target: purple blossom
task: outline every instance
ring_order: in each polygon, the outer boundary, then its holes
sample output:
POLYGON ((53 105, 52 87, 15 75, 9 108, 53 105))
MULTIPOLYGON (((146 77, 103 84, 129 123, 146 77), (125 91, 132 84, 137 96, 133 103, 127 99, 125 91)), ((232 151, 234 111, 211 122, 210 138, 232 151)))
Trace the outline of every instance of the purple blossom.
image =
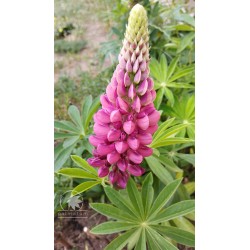
POLYGON ((153 88, 154 82, 149 76, 149 52, 147 20, 146 10, 140 5, 136 4, 131 11, 128 24, 126 31, 122 49, 119 55, 119 63, 107 88, 105 94, 101 96, 102 109, 97 112, 94 116, 94 131, 95 135, 90 136, 89 141, 95 148, 93 151, 94 158, 88 159, 89 164, 98 168, 98 176, 103 177, 108 176, 111 183, 115 185, 119 188, 125 188, 130 175, 140 176, 146 171, 140 165, 145 157, 152 155, 153 150, 147 146, 152 143, 152 135, 158 128, 157 124, 160 118, 160 114, 155 108, 153 102, 156 96, 155 90, 153 88))

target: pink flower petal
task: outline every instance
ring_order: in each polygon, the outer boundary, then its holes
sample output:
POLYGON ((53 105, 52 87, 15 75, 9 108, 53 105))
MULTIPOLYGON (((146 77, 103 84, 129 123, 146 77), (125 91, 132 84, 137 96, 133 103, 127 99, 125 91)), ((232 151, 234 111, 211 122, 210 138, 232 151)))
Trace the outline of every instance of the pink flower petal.
POLYGON ((132 104, 132 109, 136 111, 138 114, 140 111, 141 106, 140 99, 137 95, 135 98, 135 99, 132 104))
POLYGON ((132 175, 137 176, 141 176, 145 171, 145 169, 138 165, 128 164, 128 169, 127 167, 128 173, 129 171, 132 175))
POLYGON ((129 107, 127 103, 121 98, 118 96, 117 99, 117 105, 123 113, 127 113, 129 109, 129 107))
POLYGON ((114 152, 115 146, 114 144, 106 145, 108 144, 99 144, 97 147, 97 153, 101 156, 107 155, 108 154, 112 152, 113 150, 114 152))
POLYGON ((114 164, 115 163, 120 159, 120 154, 116 151, 114 151, 110 153, 107 155, 107 160, 110 164, 114 164))
POLYGON ((127 153, 129 160, 135 163, 136 164, 140 164, 143 160, 143 156, 137 152, 136 152, 132 150, 128 150, 127 153))
POLYGON ((134 84, 131 84, 129 88, 128 95, 129 98, 133 100, 135 96, 136 95, 135 90, 134 84))
POLYGON ((149 120, 148 116, 145 115, 145 116, 139 119, 137 119, 137 122, 138 128, 139 126, 142 130, 146 130, 149 126, 149 120))
POLYGON ((100 167, 98 170, 98 176, 102 178, 103 177, 107 176, 109 172, 109 168, 107 167, 100 167))
POLYGON ((128 148, 128 143, 124 141, 117 141, 115 144, 116 151, 121 154, 125 152, 128 148))
POLYGON ((127 71, 124 76, 124 84, 126 87, 131 85, 131 81, 128 73, 127 71))
POLYGON ((160 118, 160 112, 156 110, 155 111, 148 115, 149 121, 149 126, 153 126, 153 125, 157 124, 160 118))
POLYGON ((152 155, 153 153, 153 149, 150 148, 146 146, 140 146, 137 151, 138 153, 144 157, 147 157, 152 155))
POLYGON ((107 108, 112 107, 112 104, 109 100, 107 96, 108 95, 101 95, 100 98, 101 103, 103 108, 107 108))
POLYGON ((118 70, 116 77, 116 79, 118 83, 118 85, 121 84, 123 84, 124 76, 124 70, 120 70, 122 69, 118 70))
POLYGON ((148 77, 147 79, 148 85, 148 90, 151 91, 153 89, 154 85, 152 78, 148 77))
POLYGON ((126 89, 124 83, 123 82, 119 82, 117 88, 117 92, 118 96, 122 96, 120 97, 127 95, 126 89))
POLYGON ((141 79, 141 70, 139 69, 135 75, 134 80, 135 83, 139 83, 141 79))
POLYGON ((100 136, 105 135, 107 135, 108 131, 109 133, 110 127, 107 125, 102 125, 98 123, 95 123, 93 129, 94 133, 97 135, 102 135, 100 136))
POLYGON ((132 72, 132 65, 130 60, 129 58, 126 64, 126 70, 128 73, 132 72))
POLYGON ((146 79, 144 79, 139 85, 138 90, 137 88, 137 93, 140 95, 144 95, 146 92, 148 87, 148 83, 146 79))
POLYGON ((151 134, 153 134, 157 131, 158 127, 158 126, 156 123, 155 125, 148 127, 148 129, 144 131, 151 134))
POLYGON ((135 129, 135 123, 131 121, 127 121, 123 124, 123 128, 126 133, 129 134, 133 133, 133 132, 135 129))
POLYGON ((144 134, 139 134, 138 133, 137 138, 142 145, 147 145, 151 144, 153 139, 151 134, 149 133, 142 133, 144 134))
POLYGON ((118 179, 117 180, 117 186, 123 189, 125 189, 128 181, 129 175, 125 172, 124 171, 122 175, 120 172, 118 179))
POLYGON ((113 184, 117 181, 118 177, 118 173, 113 171, 112 170, 109 174, 109 179, 112 184, 113 184))
POLYGON ((145 71, 147 67, 146 61, 144 61, 146 60, 142 61, 140 65, 140 69, 141 71, 145 71))
POLYGON ((98 157, 95 157, 87 159, 87 161, 91 166, 96 167, 101 167, 105 166, 106 160, 102 160, 98 157))
POLYGON ((121 132, 120 130, 115 129, 111 128, 113 129, 110 129, 107 135, 107 137, 108 141, 113 142, 111 141, 116 141, 120 138, 121 132))
POLYGON ((96 147, 98 146, 98 144, 106 142, 104 141, 106 140, 102 137, 91 135, 89 138, 89 140, 90 144, 96 147))
POLYGON ((123 172, 126 171, 128 164, 128 162, 124 159, 120 159, 117 163, 118 168, 123 172))
POLYGON ((139 99, 141 99, 141 103, 144 107, 145 106, 152 102, 152 97, 150 92, 148 91, 139 99))
POLYGON ((115 110, 111 112, 110 116, 110 120, 111 122, 115 122, 122 121, 122 117, 120 111, 119 110, 115 110))
POLYGON ((104 112, 106 111, 102 109, 100 110, 96 113, 96 118, 97 118, 99 122, 106 123, 110 123, 110 115, 106 112, 104 112))
POLYGON ((139 62, 137 58, 133 66, 133 72, 136 73, 139 67, 139 62))
POLYGON ((110 102, 115 103, 117 97, 117 93, 115 88, 113 88, 111 84, 109 84, 106 89, 107 96, 110 102))
POLYGON ((131 149, 136 150, 139 148, 140 143, 138 139, 134 137, 128 137, 127 141, 128 145, 131 149))
POLYGON ((121 56, 119 59, 119 66, 121 69, 125 69, 126 65, 126 63, 125 59, 121 56))
POLYGON ((156 91, 155 90, 151 90, 150 93, 151 93, 152 101, 153 102, 156 98, 156 91))

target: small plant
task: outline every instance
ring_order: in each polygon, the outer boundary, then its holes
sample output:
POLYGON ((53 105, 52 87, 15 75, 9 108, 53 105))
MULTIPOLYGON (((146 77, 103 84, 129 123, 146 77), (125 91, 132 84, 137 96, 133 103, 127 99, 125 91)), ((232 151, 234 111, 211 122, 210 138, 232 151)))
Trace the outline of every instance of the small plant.
POLYGON ((77 53, 84 49, 86 46, 87 42, 83 40, 84 41, 71 41, 63 40, 59 39, 61 40, 56 40, 54 43, 54 51, 57 53, 77 53))
POLYGON ((55 140, 59 140, 63 141, 56 146, 55 151, 55 170, 60 169, 67 160, 70 155, 77 144, 80 144, 80 155, 85 149, 91 153, 93 147, 89 144, 87 139, 90 132, 91 132, 90 127, 90 123, 94 114, 99 107, 100 103, 98 98, 92 100, 92 96, 88 96, 85 101, 83 105, 81 114, 77 107, 71 104, 68 110, 68 114, 71 120, 72 121, 55 121, 54 125, 56 130, 54 137, 55 140))
POLYGON ((155 89, 157 89, 157 96, 155 102, 156 107, 159 108, 162 101, 164 94, 167 99, 171 103, 169 104, 174 105, 174 97, 173 93, 171 89, 174 88, 192 89, 195 87, 192 83, 192 79, 184 79, 184 81, 179 81, 184 77, 189 75, 194 72, 194 65, 183 67, 178 69, 177 65, 180 57, 177 57, 171 61, 171 62, 168 66, 167 60, 165 55, 162 55, 159 62, 153 58, 150 63, 150 67, 151 73, 156 82, 155 89))
POLYGON ((143 183, 141 193, 137 188, 135 183, 130 177, 126 191, 122 192, 116 191, 108 186, 104 188, 106 194, 112 204, 94 203, 90 204, 93 209, 106 216, 115 220, 103 223, 93 228, 91 232, 95 234, 108 234, 124 232, 106 246, 104 250, 118 250, 123 249, 127 244, 127 249, 144 250, 149 249, 154 250, 158 249, 177 250, 176 242, 189 246, 194 246, 195 239, 193 234, 187 231, 171 226, 170 221, 181 216, 184 216, 194 211, 194 200, 187 200, 171 204, 171 201, 177 189, 181 182, 181 179, 176 180, 167 185, 159 194, 158 196, 154 196, 153 181, 152 174, 148 174, 143 183))

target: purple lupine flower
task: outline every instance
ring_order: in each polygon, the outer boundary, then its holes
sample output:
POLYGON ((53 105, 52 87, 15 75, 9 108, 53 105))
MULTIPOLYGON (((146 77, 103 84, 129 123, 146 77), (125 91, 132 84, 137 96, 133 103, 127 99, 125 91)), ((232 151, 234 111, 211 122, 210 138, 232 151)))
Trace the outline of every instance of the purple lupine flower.
POLYGON ((89 141, 95 148, 93 151, 93 158, 88 159, 89 164, 98 168, 98 176, 103 177, 108 175, 110 182, 120 188, 125 188, 130 175, 140 176, 146 171, 140 165, 145 157, 152 155, 153 150, 147 146, 152 143, 152 135, 158 128, 157 124, 160 118, 160 114, 155 108, 153 102, 156 96, 155 90, 153 88, 154 82, 149 76, 149 40, 147 19, 147 15, 145 9, 141 5, 137 4, 131 9, 122 49, 119 55, 119 62, 109 84, 106 89, 106 94, 101 96, 102 109, 97 112, 94 116, 94 131, 95 135, 90 136, 89 141))

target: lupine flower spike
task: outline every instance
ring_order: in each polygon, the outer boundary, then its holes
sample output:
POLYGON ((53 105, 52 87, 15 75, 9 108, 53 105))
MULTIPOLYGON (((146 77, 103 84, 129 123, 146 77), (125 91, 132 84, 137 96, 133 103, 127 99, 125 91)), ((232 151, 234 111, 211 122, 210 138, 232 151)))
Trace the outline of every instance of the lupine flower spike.
POLYGON ((121 51, 118 57, 119 61, 110 83, 106 89, 106 93, 101 96, 102 109, 97 112, 94 116, 94 134, 89 137, 90 142, 95 148, 93 151, 93 158, 88 159, 89 164, 98 168, 98 173, 99 177, 103 177, 108 176, 111 183, 119 188, 125 188, 130 175, 136 176, 140 176, 145 172, 144 168, 140 166, 144 158, 150 156, 153 152, 151 148, 147 147, 152 141, 152 134, 157 130, 160 114, 155 108, 153 102, 156 96, 153 80, 149 76, 149 39, 147 17, 145 9, 141 5, 137 4, 131 10, 121 51))

